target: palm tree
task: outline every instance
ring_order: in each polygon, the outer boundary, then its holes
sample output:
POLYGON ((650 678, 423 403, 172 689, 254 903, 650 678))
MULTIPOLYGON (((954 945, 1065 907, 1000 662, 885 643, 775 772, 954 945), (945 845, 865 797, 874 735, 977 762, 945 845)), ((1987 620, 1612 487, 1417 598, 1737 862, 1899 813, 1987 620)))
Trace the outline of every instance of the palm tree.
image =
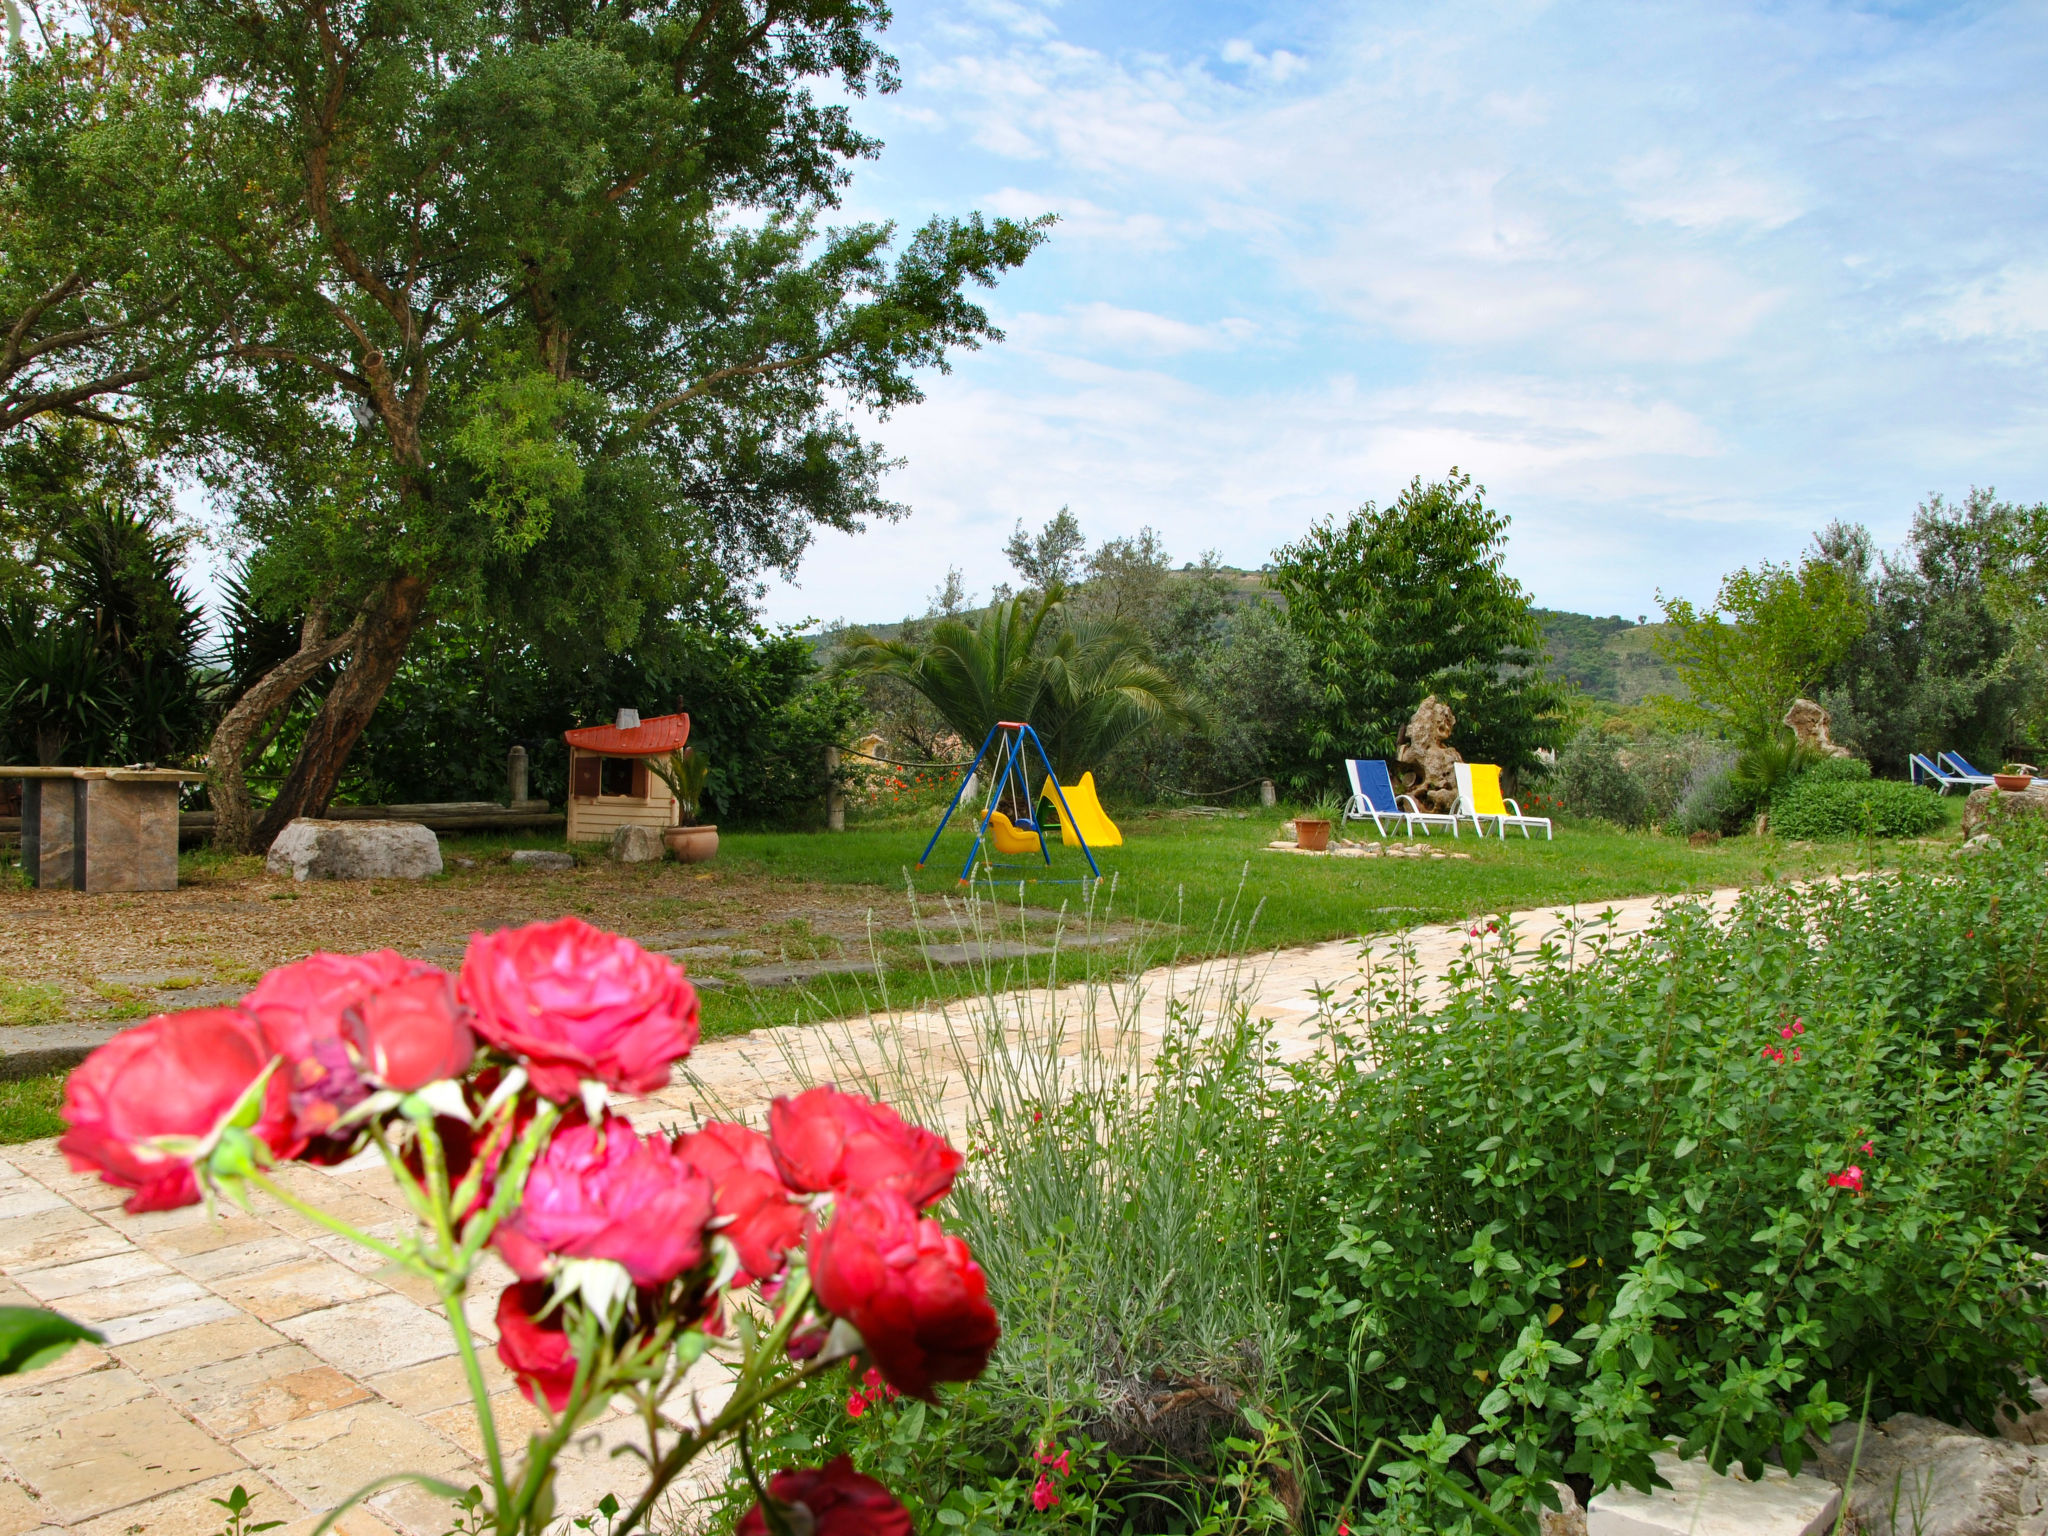
POLYGON ((886 641, 859 631, 849 637, 845 665, 852 670, 896 678, 925 698, 965 744, 978 747, 998 721, 1028 721, 1034 726, 1064 783, 1101 764, 1115 748, 1136 733, 1158 724, 1189 724, 1194 717, 1178 684, 1151 661, 1139 636, 1124 625, 1085 622, 1067 626, 1062 596, 1057 589, 1039 596, 1028 595, 997 601, 975 619, 940 618, 925 641, 886 641))

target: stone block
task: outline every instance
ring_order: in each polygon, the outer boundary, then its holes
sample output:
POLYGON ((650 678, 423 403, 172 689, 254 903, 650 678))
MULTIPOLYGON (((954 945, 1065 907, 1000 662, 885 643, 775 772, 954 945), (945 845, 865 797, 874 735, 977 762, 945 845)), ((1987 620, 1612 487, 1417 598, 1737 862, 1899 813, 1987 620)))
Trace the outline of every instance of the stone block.
POLYGON ((278 1324, 279 1330, 357 1379, 364 1379, 448 1355, 455 1349, 447 1320, 401 1296, 389 1293, 366 1300, 352 1302, 295 1317, 278 1324))
POLYGON ((2048 783, 2038 779, 2028 788, 2018 792, 2005 792, 1989 786, 1977 789, 1969 795, 1962 818, 1961 835, 1965 840, 1995 827, 2000 818, 2008 816, 2048 817, 2048 783))
POLYGON ((1778 1467, 1766 1466, 1762 1481, 1750 1482, 1733 1466, 1726 1476, 1713 1473, 1702 1458, 1682 1460, 1669 1452, 1653 1457, 1658 1474, 1670 1485, 1644 1493, 1623 1486, 1604 1490, 1591 1499, 1585 1524, 1589 1536, 1825 1536, 1831 1529, 1839 1509, 1839 1492, 1829 1481, 1805 1472, 1794 1478, 1778 1467))
POLYGON ((128 1506, 71 1529, 68 1536, 221 1536, 226 1514, 210 1500, 228 1498, 238 1484, 252 1499, 251 1522, 297 1519, 309 1527, 316 1522, 302 1514, 300 1505, 258 1472, 242 1471, 128 1506))
POLYGON ((46 1520, 69 1526, 205 1481, 245 1471, 243 1460, 183 1417, 165 1398, 147 1395, 115 1407, 36 1425, 7 1437, 7 1458, 17 1473, 38 1490, 46 1520))
POLYGON ((617 827, 612 834, 609 857, 616 863, 656 862, 666 857, 666 848, 660 832, 653 828, 635 825, 617 827))
POLYGON ((576 869, 576 861, 573 855, 563 851, 526 849, 514 851, 510 856, 510 863, 516 868, 555 872, 570 871, 576 869))
POLYGON ((1898 1414, 1878 1425, 1864 1427, 1858 1450, 1858 1427, 1853 1421, 1837 1425, 1819 1459, 1824 1472, 1839 1483, 1847 1480, 1853 1457, 1855 1481, 1849 1491, 1850 1510, 1867 1536, 2006 1536, 2019 1530, 2040 1531, 2043 1527, 2044 1494, 2048 1494, 2048 1467, 2027 1447, 1912 1414, 1898 1414))
POLYGON ((232 1441, 302 1418, 369 1400, 369 1391, 297 1345, 287 1344, 255 1354, 224 1359, 160 1381, 160 1388, 216 1437, 232 1441))
POLYGON ((232 1312, 227 1318, 207 1321, 182 1329, 164 1332, 115 1346, 114 1353, 124 1364, 146 1376, 157 1379, 180 1374, 209 1363, 278 1347, 287 1343, 283 1336, 246 1315, 232 1312))
POLYGON ((268 871, 302 882, 311 879, 417 879, 443 872, 439 841, 431 830, 416 823, 387 821, 326 821, 302 818, 289 822, 273 842, 266 861, 268 871))
MULTIPOLYGON (((464 1483, 475 1480, 470 1461, 453 1442, 387 1404, 372 1401, 294 1421, 235 1443, 237 1450, 311 1510, 329 1509, 372 1480, 392 1473, 420 1472, 464 1483)), ((445 1531, 449 1523, 447 1500, 428 1500, 442 1519, 436 1531, 445 1531)))
POLYGON ((303 1253, 295 1261, 214 1281, 214 1290, 260 1320, 272 1323, 345 1302, 364 1300, 382 1294, 382 1288, 333 1260, 303 1253))

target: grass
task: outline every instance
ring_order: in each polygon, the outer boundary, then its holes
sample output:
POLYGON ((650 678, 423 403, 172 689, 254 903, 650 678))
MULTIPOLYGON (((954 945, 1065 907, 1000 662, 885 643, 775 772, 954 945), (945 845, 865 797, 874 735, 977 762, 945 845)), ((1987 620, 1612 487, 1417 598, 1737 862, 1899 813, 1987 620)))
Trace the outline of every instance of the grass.
MULTIPOLYGON (((1755 884, 1776 875, 1802 877, 1847 867, 1856 852, 1854 844, 1804 846, 1745 837, 1693 849, 1683 839, 1628 833, 1600 823, 1561 823, 1555 841, 1437 836, 1431 848, 1472 855, 1465 859, 1312 859, 1265 848, 1280 832, 1282 812, 1265 809, 1249 816, 1182 819, 1124 813, 1125 845, 1098 855, 1105 876, 1114 878, 1114 916, 1139 920, 1141 958, 1150 963, 1211 957, 1241 949, 1297 946, 1517 909, 1578 903, 1593 910, 1609 900, 1755 884)), ((722 834, 719 862, 734 870, 775 879, 873 887, 880 903, 900 912, 907 885, 932 927, 948 928, 944 902, 964 889, 956 879, 972 833, 950 827, 926 868, 914 868, 931 823, 904 819, 856 826, 839 835, 745 831, 722 834)), ((934 968, 921 965, 911 932, 894 925, 877 936, 875 973, 817 978, 803 990, 734 987, 704 994, 706 1035, 963 996, 989 985, 979 967, 934 968)), ((1080 911, 1084 887, 1071 881, 1086 869, 1078 851, 1055 848, 1049 881, 995 886, 1011 920, 1080 911)), ((1045 979, 1042 960, 1008 964, 1011 985, 1045 979)))
POLYGON ((13 1145, 60 1134, 66 1128, 58 1112, 62 1099, 66 1073, 60 1072, 0 1082, 0 1145, 13 1145))
POLYGON ((65 1017, 61 990, 52 985, 25 983, 0 977, 0 1027, 59 1023, 65 1017))

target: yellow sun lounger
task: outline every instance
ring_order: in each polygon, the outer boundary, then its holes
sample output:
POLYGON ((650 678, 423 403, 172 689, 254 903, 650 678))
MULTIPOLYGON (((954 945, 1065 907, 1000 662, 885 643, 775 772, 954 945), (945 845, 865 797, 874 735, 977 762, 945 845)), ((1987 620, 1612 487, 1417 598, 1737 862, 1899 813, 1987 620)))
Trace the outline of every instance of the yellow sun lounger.
POLYGON ((1459 797, 1456 814, 1460 818, 1470 817, 1483 837, 1487 820, 1494 822, 1502 839, 1509 826, 1517 827, 1527 839, 1530 827, 1542 827, 1547 840, 1553 837, 1551 820, 1544 817, 1525 815, 1516 801, 1503 796, 1500 783, 1501 768, 1497 765, 1458 762, 1454 767, 1459 797))
POLYGON ((1062 842, 1069 847, 1079 847, 1084 838, 1089 850, 1121 846, 1123 841, 1120 830, 1107 816, 1100 805, 1091 772, 1085 772, 1076 786, 1060 786, 1059 798, 1047 789, 1044 799, 1057 809, 1060 796, 1064 798, 1069 815, 1060 816, 1062 842))

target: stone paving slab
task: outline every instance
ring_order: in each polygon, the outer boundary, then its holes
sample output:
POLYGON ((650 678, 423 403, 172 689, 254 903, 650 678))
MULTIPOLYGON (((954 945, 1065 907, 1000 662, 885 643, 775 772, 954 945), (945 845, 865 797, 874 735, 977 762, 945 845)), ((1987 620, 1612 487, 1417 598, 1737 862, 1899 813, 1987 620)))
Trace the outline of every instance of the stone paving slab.
MULTIPOLYGON (((119 1209, 124 1193, 67 1167, 50 1140, 0 1149, 0 1304, 50 1304, 103 1330, 105 1348, 78 1347, 52 1368, 0 1383, 0 1536, 212 1536, 222 1521, 211 1500, 239 1483, 258 1497, 252 1518, 285 1520, 282 1536, 307 1536, 317 1516, 375 1475, 410 1469, 464 1484, 484 1481, 479 1442, 446 1321, 430 1292, 370 1254, 260 1196, 249 1213, 198 1208, 129 1217, 119 1209)), ((1270 1021, 1282 1056, 1305 1056, 1320 1044, 1322 997, 1358 982, 1362 948, 1351 940, 1252 956, 1234 966, 1163 968, 1129 980, 1011 993, 890 1019, 772 1029, 703 1045, 662 1092, 614 1106, 641 1127, 690 1125, 713 1113, 762 1121, 771 1097, 826 1079, 898 1085, 907 1108, 941 1114, 956 1135, 969 1115, 969 1077, 992 1049, 1024 1059, 1049 1045, 1068 1059, 1136 1032, 1140 1048, 1163 1037, 1170 1009, 1239 997, 1270 1021), (972 1017, 993 1007, 1005 1021, 1002 1041, 972 1017)), ((381 1168, 360 1159, 333 1169, 291 1164, 279 1176, 298 1194, 373 1232, 398 1233, 411 1220, 381 1168)), ((589 1428, 560 1466, 558 1510, 581 1515, 609 1491, 632 1492, 631 1462, 610 1454, 643 1431, 615 1408, 589 1428)), ((447 1505, 409 1487, 383 1492, 339 1522, 341 1536, 442 1536, 451 1522, 447 1505)), ((1407 933, 1426 991, 1471 939, 1463 923, 1407 933)), ((488 1354, 487 1373, 508 1450, 539 1420, 488 1354)), ((492 1256, 481 1266, 468 1308, 480 1337, 495 1337, 490 1314, 510 1272, 492 1256)), ((1549 909, 1517 915, 1517 933, 1536 941, 1594 910, 1549 909)), ((1657 898, 1611 903, 1613 932, 1634 933, 1654 918, 1657 898)), ((707 1358, 690 1384, 714 1412, 723 1392, 723 1367, 707 1358)))

